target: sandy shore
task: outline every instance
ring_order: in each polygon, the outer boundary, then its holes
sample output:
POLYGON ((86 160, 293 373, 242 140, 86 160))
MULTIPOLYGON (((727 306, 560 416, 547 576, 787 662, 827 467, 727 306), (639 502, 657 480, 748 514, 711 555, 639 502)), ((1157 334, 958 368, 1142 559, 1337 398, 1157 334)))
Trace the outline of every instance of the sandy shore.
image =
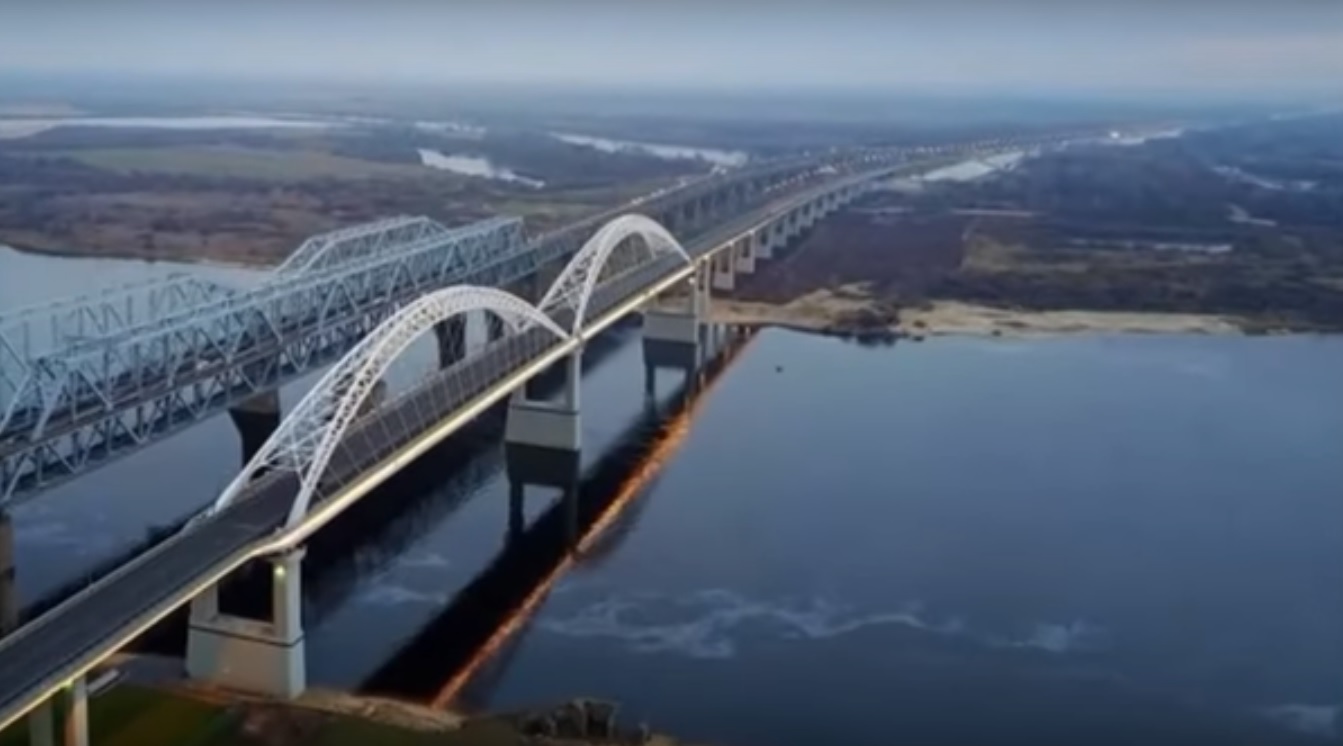
MULTIPOLYGON (((1215 315, 1095 311, 1038 311, 1005 309, 955 302, 939 301, 924 309, 900 309, 900 323, 890 327, 889 331, 908 336, 937 335, 1020 336, 1083 333, 1166 333, 1241 334, 1242 326, 1236 319, 1215 315)), ((722 323, 773 325, 813 331, 842 331, 844 317, 877 307, 874 301, 855 288, 843 288, 838 291, 817 291, 784 304, 776 304, 714 299, 712 303, 712 318, 722 323)))

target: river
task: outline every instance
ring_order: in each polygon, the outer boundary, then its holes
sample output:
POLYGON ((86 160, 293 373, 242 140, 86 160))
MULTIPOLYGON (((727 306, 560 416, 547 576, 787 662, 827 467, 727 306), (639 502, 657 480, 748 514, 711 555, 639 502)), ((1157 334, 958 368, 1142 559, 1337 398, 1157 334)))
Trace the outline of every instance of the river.
MULTIPOLYGON (((1280 721, 1324 733, 1343 698, 1343 489, 1343 399, 1337 391, 1343 341, 1340 337, 1079 336, 1029 340, 948 338, 876 348, 780 330, 759 334, 707 392, 653 480, 627 509, 618 543, 569 571, 460 697, 470 707, 506 708, 585 695, 619 699, 627 723, 642 719, 691 739, 746 746, 809 744, 1306 743, 1280 721)), ((310 584, 309 675, 319 685, 355 688, 443 609, 504 544, 508 491, 497 444, 486 444, 469 475, 448 476, 412 499, 418 507, 405 526, 354 550, 344 576, 310 584)), ((144 527, 190 511, 210 498, 238 466, 237 438, 227 418, 218 418, 21 506, 16 515, 19 589, 34 598, 135 539, 144 527)), ((638 333, 630 331, 584 378, 584 464, 614 448, 644 405, 638 333)), ((0 250, 0 308, 110 280, 174 269, 168 265, 30 257, 0 250)), ((410 380, 432 355, 415 349, 397 380, 410 380)), ((527 498, 531 516, 547 507, 544 494, 527 498)), ((224 281, 254 281, 254 275, 225 270, 224 281)), ((664 372, 658 390, 669 392, 679 376, 664 372)), ((282 396, 290 407, 302 385, 282 396)))

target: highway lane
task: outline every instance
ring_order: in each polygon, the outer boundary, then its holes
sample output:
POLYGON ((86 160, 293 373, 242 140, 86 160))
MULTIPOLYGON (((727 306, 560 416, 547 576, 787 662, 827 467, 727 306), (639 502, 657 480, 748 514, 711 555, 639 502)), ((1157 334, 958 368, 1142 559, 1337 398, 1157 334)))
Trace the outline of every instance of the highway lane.
MULTIPOLYGON (((299 483, 293 474, 275 473, 258 481, 239 500, 215 516, 173 537, 0 642, 0 727, 32 706, 51 689, 115 651, 131 637, 187 601, 183 593, 230 573, 250 558, 255 548, 283 526, 299 483)), ((476 354, 440 372, 415 389, 383 405, 355 423, 336 450, 314 501, 314 508, 375 465, 420 436, 429 427, 472 403, 534 360, 569 343, 538 327, 488 344, 476 354)), ((790 194, 709 230, 684 248, 696 259, 828 190, 873 178, 861 174, 790 194)), ((602 284, 589 302, 587 318, 594 322, 659 281, 690 271, 680 256, 665 256, 602 284)), ((563 329, 572 321, 568 311, 553 315, 563 329)))

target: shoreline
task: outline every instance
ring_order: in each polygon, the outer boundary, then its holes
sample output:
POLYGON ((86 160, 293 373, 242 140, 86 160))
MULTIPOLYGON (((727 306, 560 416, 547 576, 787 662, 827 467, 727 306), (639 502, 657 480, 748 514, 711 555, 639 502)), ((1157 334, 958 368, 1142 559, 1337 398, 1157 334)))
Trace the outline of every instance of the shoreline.
MULTIPOLYGON (((1076 309, 1056 310, 1013 309, 940 299, 915 307, 894 307, 875 298, 859 285, 848 285, 835 289, 821 289, 782 303, 714 298, 710 305, 710 317, 713 322, 787 329, 798 332, 848 338, 908 338, 916 340, 936 336, 1005 337, 1040 337, 1079 334, 1189 334, 1254 336, 1300 334, 1340 334, 1343 330, 1230 315, 1132 310, 1126 311, 1076 309), (896 321, 883 324, 883 316, 897 317, 896 321)), ((0 246, 21 254, 69 259, 133 261, 267 272, 274 264, 207 257, 149 257, 127 252, 95 254, 75 249, 62 249, 0 242, 0 246)))
POLYGON ((1229 315, 1138 311, 1056 310, 1010 309, 951 301, 934 301, 918 308, 889 306, 846 287, 836 291, 820 290, 785 303, 753 302, 714 298, 710 305, 710 317, 715 322, 787 329, 807 333, 850 338, 920 339, 937 336, 1002 337, 1013 338, 1062 336, 1076 334, 1185 334, 1249 336, 1299 334, 1337 334, 1342 330, 1297 325, 1229 315))
POLYGON ((274 267, 274 263, 252 262, 236 259, 225 259, 206 256, 150 256, 124 251, 94 252, 77 249, 64 249, 0 241, 0 247, 21 254, 36 256, 78 260, 97 260, 136 261, 154 264, 163 263, 261 271, 267 271, 274 267))
POLYGON ((206 726, 217 738, 193 741, 212 745, 229 731, 259 735, 356 727, 370 738, 399 741, 409 736, 441 737, 445 746, 482 746, 499 743, 587 746, 623 744, 653 746, 690 746, 686 742, 664 733, 653 732, 645 724, 621 721, 619 702, 576 697, 560 702, 500 710, 470 711, 454 708, 439 709, 417 702, 316 687, 289 701, 228 690, 183 678, 182 659, 154 654, 122 653, 108 663, 123 674, 125 682, 114 687, 157 702, 187 702, 212 711, 212 723, 206 726))

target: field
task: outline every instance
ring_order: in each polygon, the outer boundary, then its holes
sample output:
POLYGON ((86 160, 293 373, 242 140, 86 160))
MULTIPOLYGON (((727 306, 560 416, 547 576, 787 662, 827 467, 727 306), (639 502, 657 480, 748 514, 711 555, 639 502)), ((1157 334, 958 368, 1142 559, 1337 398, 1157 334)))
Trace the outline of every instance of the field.
POLYGON ((982 181, 928 183, 871 195, 848 211, 818 226, 786 255, 761 265, 754 276, 741 278, 731 304, 718 304, 731 317, 830 329, 898 326, 905 330, 951 330, 978 333, 1054 332, 1078 330, 1248 332, 1343 329, 1343 219, 1335 206, 1343 199, 1343 149, 1333 135, 1343 118, 1327 123, 1264 125, 1130 147, 1078 148, 1033 159, 1012 171, 982 181), (1271 177, 1227 178, 1227 168, 1252 168, 1271 177), (853 288, 863 288, 866 305, 854 306, 853 288))
POLYGON ((426 215, 450 226, 503 214, 523 217, 532 233, 547 231, 703 170, 704 165, 577 147, 546 136, 511 132, 470 139, 393 124, 326 131, 174 130, 98 127, 63 127, 0 142, 0 243, 38 252, 268 265, 279 262, 309 235, 396 214, 426 215), (434 169, 419 164, 417 147, 477 154, 518 173, 546 180, 544 189, 434 169))
POLYGON ((93 167, 119 173, 140 172, 287 182, 320 179, 415 178, 453 178, 423 167, 376 162, 341 156, 314 150, 272 150, 227 145, 190 147, 136 148, 113 148, 47 152, 45 157, 67 157, 93 167))

